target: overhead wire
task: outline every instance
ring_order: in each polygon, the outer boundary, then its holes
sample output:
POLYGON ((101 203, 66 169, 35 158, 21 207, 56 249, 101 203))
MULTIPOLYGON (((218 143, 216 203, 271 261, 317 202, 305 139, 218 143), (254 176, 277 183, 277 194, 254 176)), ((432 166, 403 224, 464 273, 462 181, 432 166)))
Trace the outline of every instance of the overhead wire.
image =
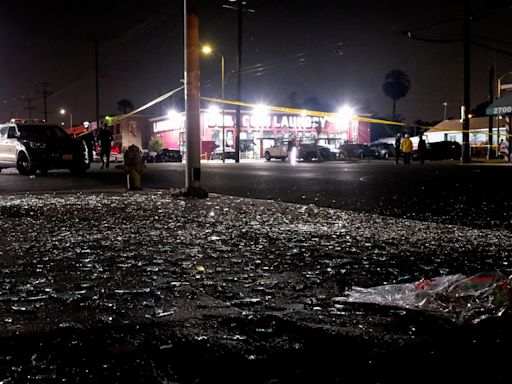
MULTIPOLYGON (((119 44, 129 39, 134 37, 139 33, 147 29, 156 25, 167 18, 173 15, 176 11, 180 9, 182 2, 178 0, 174 0, 174 3, 166 5, 167 9, 163 12, 159 12, 144 20, 117 38, 115 38, 104 43, 103 48, 107 48, 114 44, 119 44)), ((93 73, 79 79, 47 96, 47 99, 57 96, 77 86, 83 82, 93 77, 93 73)), ((38 105, 43 103, 43 99, 35 99, 33 105, 38 105)), ((141 53, 131 54, 131 58, 141 56, 141 53)), ((126 60, 122 60, 118 66, 119 68, 124 64, 126 60)), ((8 104, 9 100, 3 100, 2 104, 8 104)), ((20 99, 27 96, 23 95, 17 98, 20 99)))

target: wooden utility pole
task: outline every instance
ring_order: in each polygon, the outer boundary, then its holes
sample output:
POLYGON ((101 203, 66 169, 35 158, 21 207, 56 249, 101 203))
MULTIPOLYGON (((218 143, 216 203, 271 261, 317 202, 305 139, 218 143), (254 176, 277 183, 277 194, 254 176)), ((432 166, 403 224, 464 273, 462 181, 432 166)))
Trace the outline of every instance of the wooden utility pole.
POLYGON ((201 133, 200 130, 200 82, 199 59, 200 54, 199 33, 199 0, 185 0, 184 24, 185 26, 184 58, 185 66, 185 99, 186 121, 186 173, 185 188, 181 191, 184 195, 201 198, 208 198, 208 193, 201 185, 200 150, 201 133))
POLYGON ((95 58, 95 86, 96 108, 96 128, 99 129, 100 127, 100 119, 99 98, 99 54, 98 39, 96 38, 94 42, 95 58))
MULTIPOLYGON (((493 145, 493 122, 494 116, 489 114, 488 119, 488 136, 487 159, 489 160, 494 158, 493 145)), ((494 66, 490 66, 489 71, 489 106, 494 102, 494 84, 495 80, 494 79, 495 75, 494 70, 494 66)))
POLYGON ((33 99, 30 97, 26 99, 27 105, 27 106, 23 108, 26 110, 28 110, 29 118, 29 120, 32 120, 32 111, 37 108, 33 106, 32 107, 32 103, 33 99))
POLYGON ((470 163, 471 159, 469 138, 470 122, 469 116, 470 112, 470 96, 471 52, 471 27, 470 4, 470 0, 464 0, 464 33, 463 56, 463 65, 464 69, 463 72, 464 80, 463 78, 464 108, 463 124, 462 143, 462 163, 470 163))
POLYGON ((42 82, 41 84, 43 88, 41 92, 39 93, 43 96, 44 106, 44 121, 47 122, 48 120, 47 101, 48 96, 49 96, 53 94, 53 92, 52 90, 48 88, 50 84, 49 82, 42 82))
MULTIPOLYGON (((243 0, 238 0, 238 35, 236 71, 237 71, 237 85, 236 100, 241 103, 242 93, 242 78, 241 74, 242 62, 242 50, 243 18, 243 0)), ((236 105, 236 119, 235 142, 235 162, 239 164, 240 158, 240 143, 241 121, 241 109, 240 105, 236 105)))

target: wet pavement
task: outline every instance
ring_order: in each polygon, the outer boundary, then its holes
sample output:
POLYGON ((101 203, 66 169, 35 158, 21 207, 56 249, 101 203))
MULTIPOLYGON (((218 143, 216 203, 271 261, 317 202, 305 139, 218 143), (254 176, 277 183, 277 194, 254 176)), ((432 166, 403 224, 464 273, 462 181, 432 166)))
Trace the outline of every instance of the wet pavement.
POLYGON ((214 195, 202 201, 174 197, 167 191, 105 192, 2 195, 0 202, 0 258, 2 278, 0 288, 0 383, 143 383, 304 383, 319 382, 364 383, 429 382, 433 380, 475 382, 481 379, 505 379, 512 336, 509 313, 474 324, 457 324, 440 316, 389 306, 338 301, 350 288, 414 282, 424 278, 460 273, 467 275, 495 270, 511 276, 509 230, 478 229, 310 206, 214 195))

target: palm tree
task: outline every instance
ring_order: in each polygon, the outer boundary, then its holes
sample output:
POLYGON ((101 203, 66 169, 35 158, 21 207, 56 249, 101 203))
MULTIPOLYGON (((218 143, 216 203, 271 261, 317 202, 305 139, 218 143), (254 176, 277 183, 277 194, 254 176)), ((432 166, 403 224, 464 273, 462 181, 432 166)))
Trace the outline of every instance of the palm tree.
POLYGON ((393 108, 392 119, 394 122, 396 115, 396 101, 403 97, 405 97, 409 91, 411 86, 409 75, 401 70, 395 69, 387 73, 385 77, 385 82, 383 85, 383 90, 384 94, 393 100, 393 108))
POLYGON ((134 110, 134 108, 133 103, 129 100, 125 98, 120 100, 119 100, 117 104, 118 104, 118 109, 121 113, 126 114, 134 110))

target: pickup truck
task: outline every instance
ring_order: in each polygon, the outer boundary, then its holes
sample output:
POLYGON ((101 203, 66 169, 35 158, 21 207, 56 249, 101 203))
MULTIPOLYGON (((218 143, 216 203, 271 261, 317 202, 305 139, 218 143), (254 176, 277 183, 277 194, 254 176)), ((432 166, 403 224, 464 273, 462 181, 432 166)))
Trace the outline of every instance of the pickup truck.
MULTIPOLYGON (((264 156, 267 161, 269 161, 272 159, 280 159, 284 162, 288 156, 288 142, 278 142, 272 146, 265 149, 264 156)), ((309 161, 314 158, 318 158, 318 150, 316 142, 301 142, 297 144, 297 159, 301 159, 305 161, 309 161)))

